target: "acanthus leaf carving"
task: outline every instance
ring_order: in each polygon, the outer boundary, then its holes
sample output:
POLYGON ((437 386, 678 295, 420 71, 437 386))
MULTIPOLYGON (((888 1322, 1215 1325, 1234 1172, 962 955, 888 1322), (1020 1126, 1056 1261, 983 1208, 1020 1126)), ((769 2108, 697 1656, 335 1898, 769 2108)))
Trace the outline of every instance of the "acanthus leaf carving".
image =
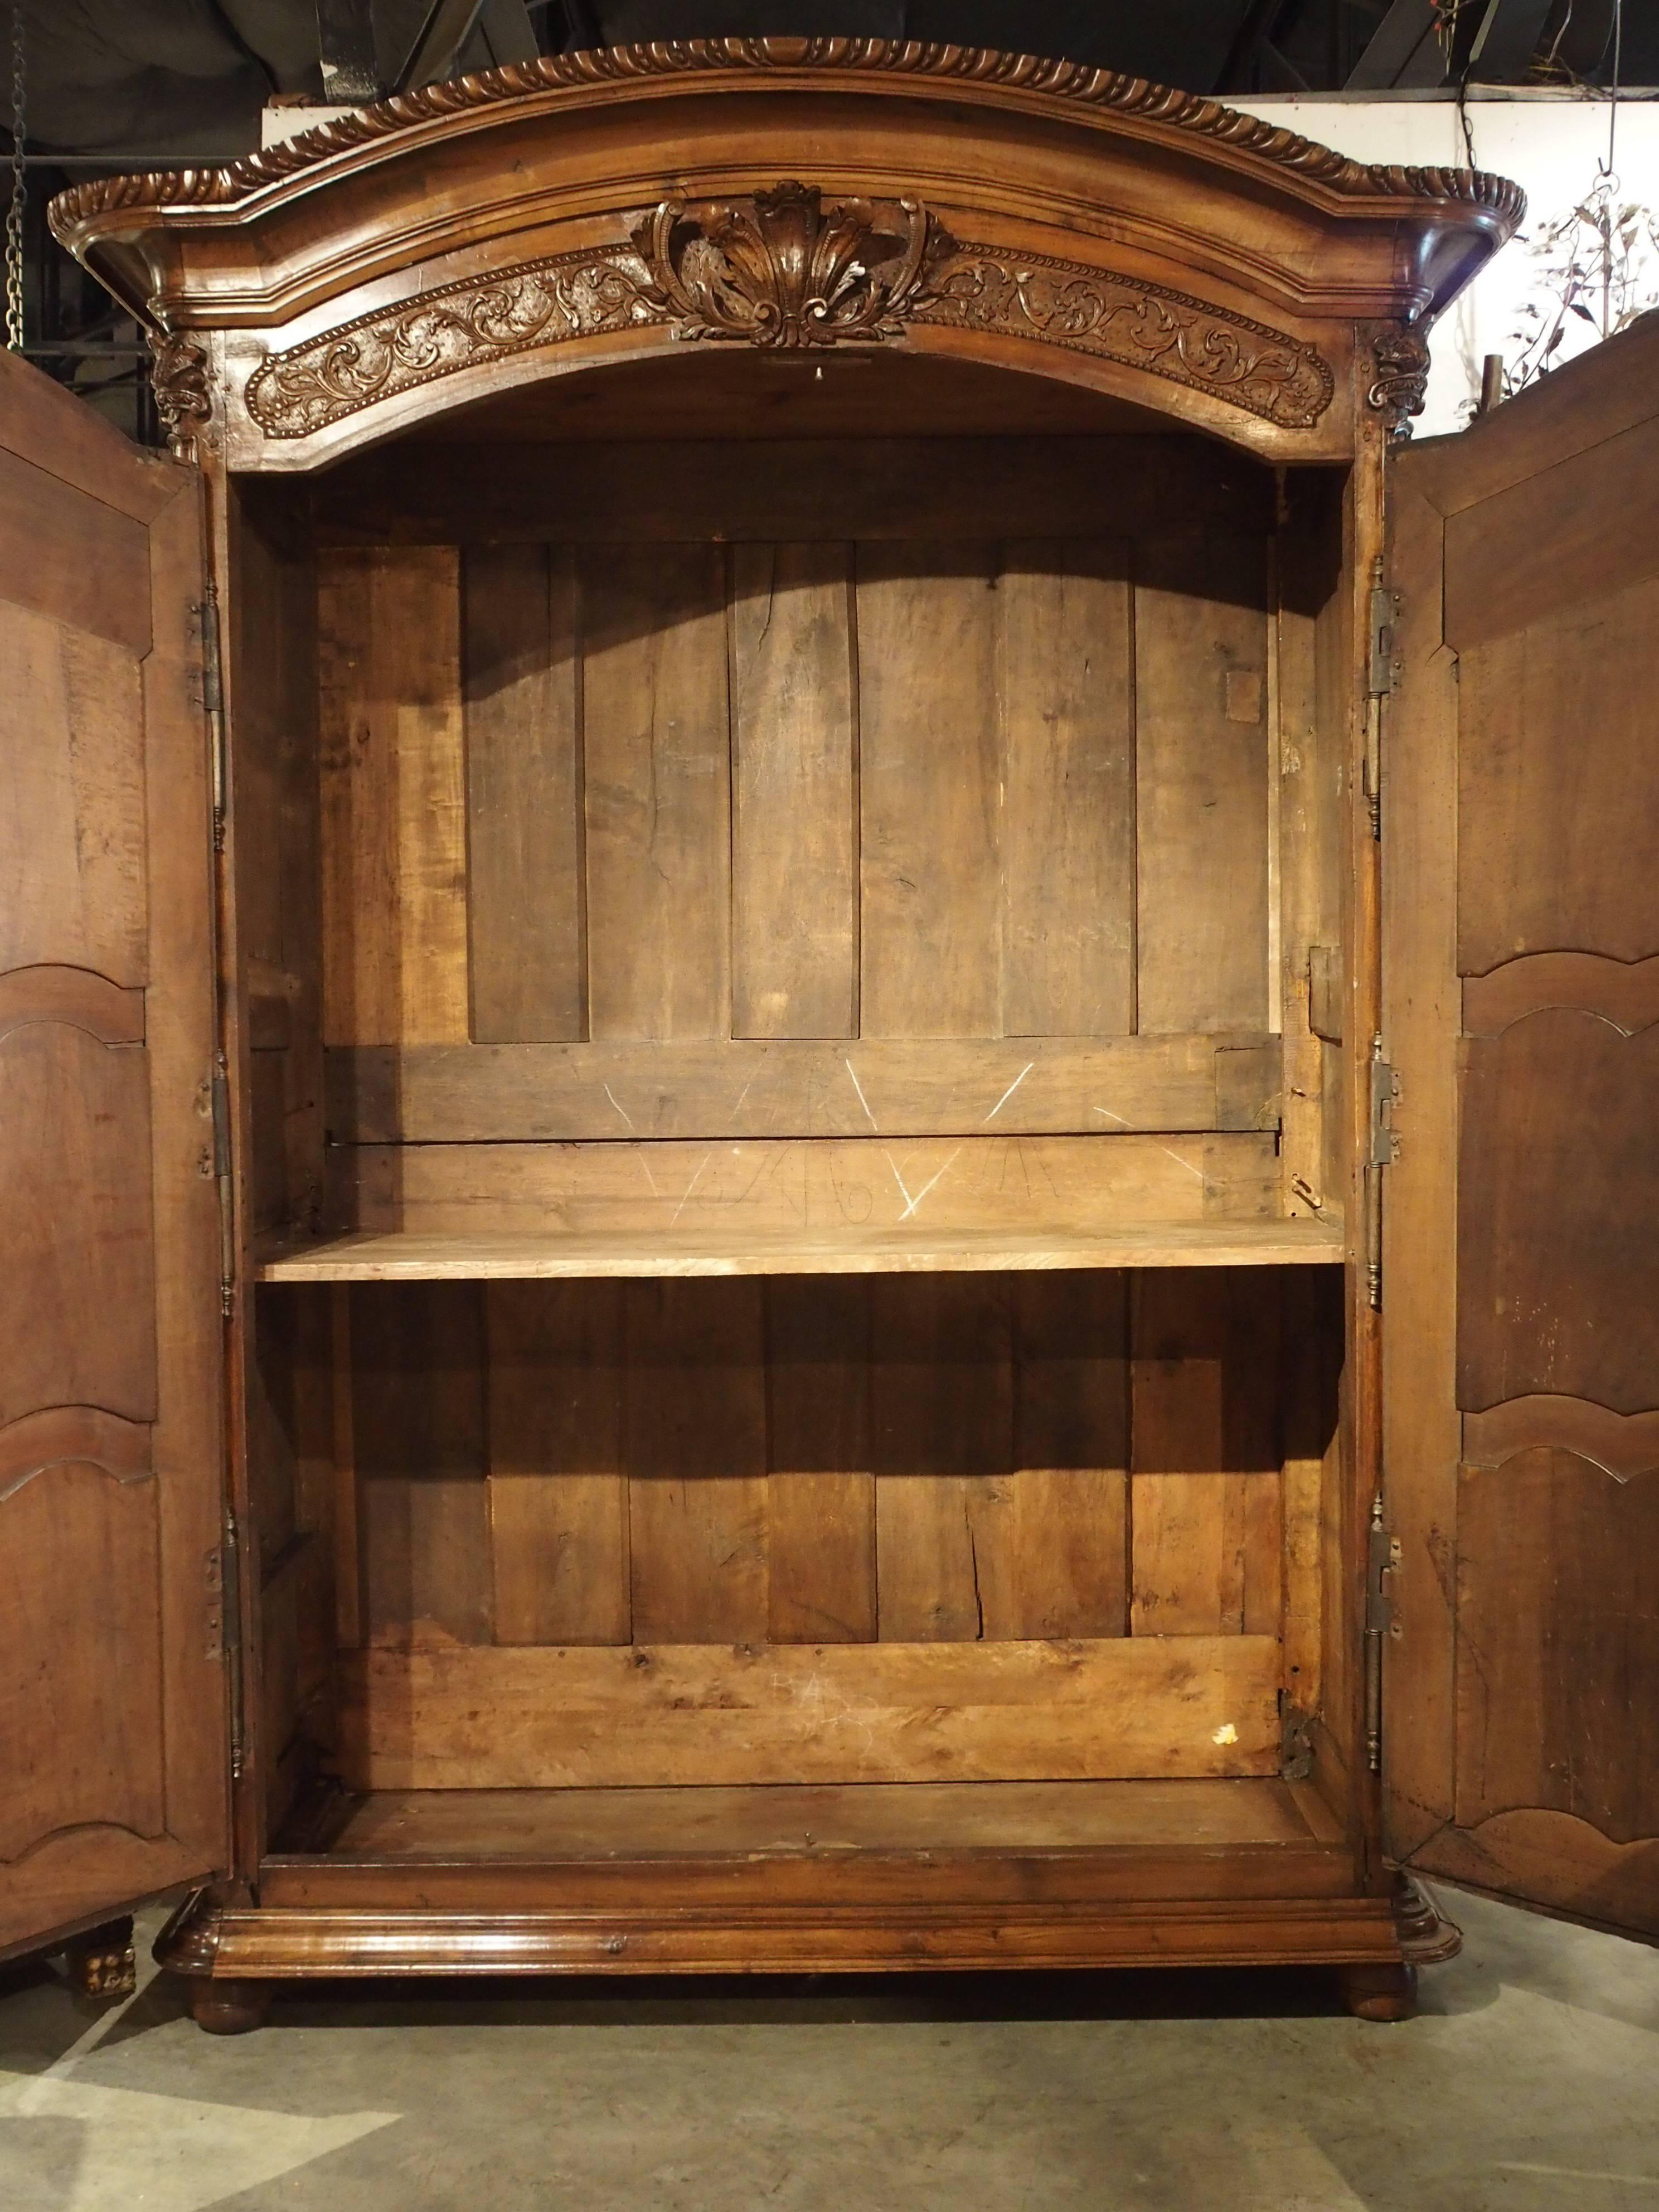
POLYGON ((211 418, 211 402, 208 378, 208 356, 204 347, 183 333, 150 334, 149 340, 152 357, 151 382, 156 409, 173 450, 183 459, 192 452, 198 428, 211 418))
POLYGON ((677 314, 676 336, 687 338, 746 340, 763 348, 794 349, 900 337, 905 319, 927 297, 933 272, 956 251, 955 243, 919 201, 901 199, 891 214, 863 199, 833 203, 826 211, 819 188, 787 179, 740 203, 714 203, 690 210, 679 195, 667 199, 632 234, 656 289, 677 314))
POLYGON ((629 224, 629 246, 567 253, 441 288, 266 359, 249 380, 244 399, 251 417, 272 438, 304 438, 371 404, 437 379, 527 350, 656 325, 684 340, 742 343, 773 351, 890 343, 920 325, 947 325, 1063 347, 1145 370, 1220 399, 1284 428, 1312 428, 1330 404, 1335 385, 1329 367, 1310 343, 1149 282, 1040 255, 1014 258, 987 246, 958 243, 919 199, 825 201, 820 189, 790 179, 744 198, 693 204, 674 194, 629 224))
POLYGON ((1177 292, 1036 255, 1015 258, 969 248, 915 310, 915 319, 1036 338, 1118 362, 1218 396, 1283 428, 1309 428, 1317 422, 1333 398, 1334 379, 1313 345, 1177 292))
POLYGON ((1424 412, 1430 363, 1429 346, 1420 331, 1401 325, 1388 325, 1375 332, 1370 343, 1376 374, 1367 394, 1367 406, 1387 417, 1390 437, 1403 443, 1412 435, 1412 419, 1424 412))

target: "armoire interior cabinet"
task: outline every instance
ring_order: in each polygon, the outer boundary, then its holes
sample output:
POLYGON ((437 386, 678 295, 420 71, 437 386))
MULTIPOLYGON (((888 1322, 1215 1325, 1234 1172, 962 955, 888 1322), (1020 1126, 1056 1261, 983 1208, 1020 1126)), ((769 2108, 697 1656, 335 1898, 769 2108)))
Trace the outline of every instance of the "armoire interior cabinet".
POLYGON ((1368 168, 1212 104, 1092 69, 937 46, 830 39, 709 41, 556 58, 392 100, 227 168, 85 183, 53 204, 56 232, 150 328, 173 459, 144 455, 17 361, 0 378, 0 1950, 88 1936, 149 1894, 183 1900, 160 1946, 210 2027, 249 2025, 284 1976, 1328 1962, 1373 2017, 1408 2009, 1413 1966, 1455 1942, 1411 1876, 1437 1873, 1632 1932, 1659 1933, 1659 872, 1651 865, 1659 650, 1659 333, 1639 327, 1457 437, 1405 451, 1433 319, 1520 218, 1513 187, 1474 173, 1368 168))

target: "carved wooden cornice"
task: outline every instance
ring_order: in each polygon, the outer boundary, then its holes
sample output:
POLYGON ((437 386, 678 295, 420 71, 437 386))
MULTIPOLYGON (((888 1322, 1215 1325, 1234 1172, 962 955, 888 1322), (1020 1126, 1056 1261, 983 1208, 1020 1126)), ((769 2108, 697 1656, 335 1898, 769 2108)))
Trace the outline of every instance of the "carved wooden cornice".
MULTIPOLYGON (((413 387, 516 354, 647 326, 667 326, 677 338, 783 349, 881 343, 920 324, 946 325, 1091 353, 1202 391, 1285 428, 1311 428, 1332 401, 1333 372, 1310 343, 1177 292, 1061 259, 957 242, 919 201, 824 200, 820 189, 788 180, 744 198, 691 204, 675 195, 630 225, 629 246, 554 256, 437 289, 270 356, 250 378, 244 399, 249 415, 270 438, 302 438, 413 387)), ((197 386, 182 370, 176 395, 181 413, 191 411, 197 386)))
POLYGON ((1524 212, 1524 196, 1510 180, 1473 170, 1362 164, 1282 128, 1198 96, 1090 65, 940 43, 823 37, 697 39, 551 56, 391 98, 223 167, 155 172, 88 181, 55 197, 49 218, 60 240, 89 219, 137 209, 231 208, 266 188, 333 158, 419 125, 544 94, 717 72, 852 74, 999 88, 1037 101, 1141 118, 1233 149, 1343 198, 1444 203, 1488 212, 1507 232, 1524 212))

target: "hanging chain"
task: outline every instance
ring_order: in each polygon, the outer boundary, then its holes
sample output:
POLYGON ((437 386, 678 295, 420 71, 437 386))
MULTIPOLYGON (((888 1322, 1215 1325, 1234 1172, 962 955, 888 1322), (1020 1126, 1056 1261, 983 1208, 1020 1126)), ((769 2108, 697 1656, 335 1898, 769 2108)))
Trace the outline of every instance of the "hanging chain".
POLYGON ((5 313, 7 349, 18 353, 24 349, 24 222, 27 175, 25 164, 26 125, 25 0, 11 0, 12 49, 11 158, 11 189, 5 224, 5 313))

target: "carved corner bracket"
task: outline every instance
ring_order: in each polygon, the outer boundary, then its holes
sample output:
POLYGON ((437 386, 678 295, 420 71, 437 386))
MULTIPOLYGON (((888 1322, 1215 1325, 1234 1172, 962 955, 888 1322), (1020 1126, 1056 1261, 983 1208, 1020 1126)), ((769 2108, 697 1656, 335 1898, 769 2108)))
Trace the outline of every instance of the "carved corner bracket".
POLYGON ((1015 258, 988 246, 958 243, 919 199, 826 201, 820 189, 788 179, 742 198, 694 204, 675 194, 630 224, 629 246, 555 256, 436 289, 265 360, 248 381, 245 405, 270 437, 303 438, 377 402, 434 380, 533 349, 658 325, 682 340, 743 343, 772 350, 886 343, 922 324, 945 325, 1072 349, 1187 385, 1283 428, 1312 428, 1330 403, 1335 385, 1328 366, 1310 343, 1163 287, 1042 255, 1015 258))
POLYGON ((193 459, 198 430, 211 418, 208 355, 200 345, 185 334, 152 334, 148 337, 152 357, 151 380, 157 410, 175 457, 185 461, 193 459))
POLYGON ((1419 329, 1392 324, 1380 327, 1371 334, 1371 349, 1375 374, 1366 398, 1367 406, 1386 417, 1389 437, 1402 443, 1411 438, 1413 419, 1424 412, 1431 357, 1425 337, 1419 329))

